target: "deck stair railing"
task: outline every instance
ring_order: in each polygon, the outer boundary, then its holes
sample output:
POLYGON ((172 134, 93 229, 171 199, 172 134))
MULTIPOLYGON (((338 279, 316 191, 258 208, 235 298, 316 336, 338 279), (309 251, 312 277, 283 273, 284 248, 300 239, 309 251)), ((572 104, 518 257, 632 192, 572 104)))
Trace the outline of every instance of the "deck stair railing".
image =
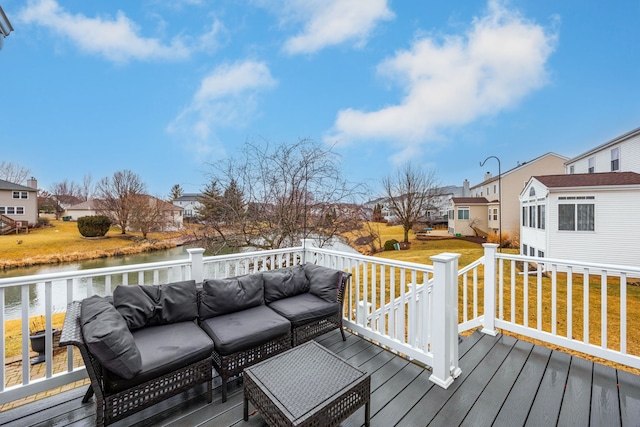
POLYGON ((16 230, 16 225, 17 227, 16 221, 6 215, 0 214, 0 234, 4 235, 12 232, 16 230))

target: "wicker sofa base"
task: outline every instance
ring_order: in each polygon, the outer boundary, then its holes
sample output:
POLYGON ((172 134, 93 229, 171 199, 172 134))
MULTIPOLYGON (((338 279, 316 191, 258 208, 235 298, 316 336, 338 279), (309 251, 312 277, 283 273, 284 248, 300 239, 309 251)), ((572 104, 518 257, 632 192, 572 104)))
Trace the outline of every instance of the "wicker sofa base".
POLYGON ((104 425, 109 425, 128 416, 185 391, 199 384, 207 383, 207 402, 212 403, 212 358, 208 358, 123 391, 110 395, 105 396, 102 406, 97 395, 97 419, 101 418, 100 412, 104 413, 104 425))
POLYGON ((268 342, 252 348, 227 355, 222 355, 214 350, 213 355, 213 366, 220 375, 222 382, 222 402, 226 402, 227 398, 227 381, 232 377, 242 372, 244 368, 248 367, 279 353, 283 352, 291 348, 291 334, 289 333, 268 342))
POLYGON ((309 341, 334 329, 340 329, 343 341, 347 339, 346 338, 342 324, 342 317, 340 313, 333 316, 309 323, 297 326, 292 328, 292 344, 294 347, 309 341))

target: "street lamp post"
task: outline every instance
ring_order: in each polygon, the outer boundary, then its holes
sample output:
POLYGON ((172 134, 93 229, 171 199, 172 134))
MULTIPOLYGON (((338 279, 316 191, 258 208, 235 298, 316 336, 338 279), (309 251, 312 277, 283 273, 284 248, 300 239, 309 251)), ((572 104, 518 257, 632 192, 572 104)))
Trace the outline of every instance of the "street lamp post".
POLYGON ((502 253, 502 208, 501 204, 502 200, 501 192, 502 194, 501 177, 501 168, 500 159, 496 156, 490 156, 480 163, 480 167, 484 166, 487 160, 491 158, 496 159, 498 163, 498 167, 499 173, 498 171, 499 189, 499 240, 500 244, 499 249, 502 253))

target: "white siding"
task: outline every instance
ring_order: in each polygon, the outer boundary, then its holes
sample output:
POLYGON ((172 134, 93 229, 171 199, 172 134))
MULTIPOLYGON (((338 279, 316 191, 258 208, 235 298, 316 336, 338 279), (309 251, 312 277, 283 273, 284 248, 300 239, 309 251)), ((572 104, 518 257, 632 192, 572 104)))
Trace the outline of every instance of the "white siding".
POLYGON ((640 262, 640 251, 638 247, 640 236, 640 190, 610 190, 579 193, 551 193, 547 207, 548 217, 547 230, 549 250, 546 256, 552 258, 560 258, 574 260, 638 266, 640 262), (595 231, 558 231, 558 196, 591 195, 595 196, 595 231))
POLYGON ((640 134, 634 137, 613 145, 608 146, 583 158, 577 160, 566 165, 566 171, 568 174, 573 164, 575 174, 584 173, 588 173, 588 158, 595 157, 595 173, 611 172, 611 150, 616 147, 620 147, 620 171, 627 171, 640 173, 640 134))

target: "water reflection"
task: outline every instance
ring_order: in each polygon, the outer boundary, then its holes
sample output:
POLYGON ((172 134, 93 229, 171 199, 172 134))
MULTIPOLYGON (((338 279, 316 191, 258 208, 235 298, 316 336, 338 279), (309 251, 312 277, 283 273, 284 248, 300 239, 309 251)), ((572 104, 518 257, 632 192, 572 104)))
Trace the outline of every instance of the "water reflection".
MULTIPOLYGON (((111 257, 66 263, 18 268, 0 272, 0 278, 5 278, 41 274, 69 271, 75 271, 164 261, 189 258, 185 246, 170 249, 117 257, 111 257)), ((96 294, 102 295, 106 293, 110 294, 115 287, 123 283, 138 283, 138 273, 112 275, 107 279, 103 277, 77 279, 73 281, 73 299, 81 299, 96 294)), ((5 318, 9 320, 20 318, 22 295, 21 287, 10 287, 5 289, 5 318)), ((30 316, 44 314, 45 310, 45 287, 44 283, 28 285, 29 311, 30 316)), ((52 290, 53 311, 64 311, 68 302, 66 280, 53 281, 52 290)), ((180 271, 160 271, 159 279, 161 283, 167 283, 171 281, 180 279, 180 271)), ((144 283, 153 283, 153 272, 145 272, 143 280, 144 283)))

